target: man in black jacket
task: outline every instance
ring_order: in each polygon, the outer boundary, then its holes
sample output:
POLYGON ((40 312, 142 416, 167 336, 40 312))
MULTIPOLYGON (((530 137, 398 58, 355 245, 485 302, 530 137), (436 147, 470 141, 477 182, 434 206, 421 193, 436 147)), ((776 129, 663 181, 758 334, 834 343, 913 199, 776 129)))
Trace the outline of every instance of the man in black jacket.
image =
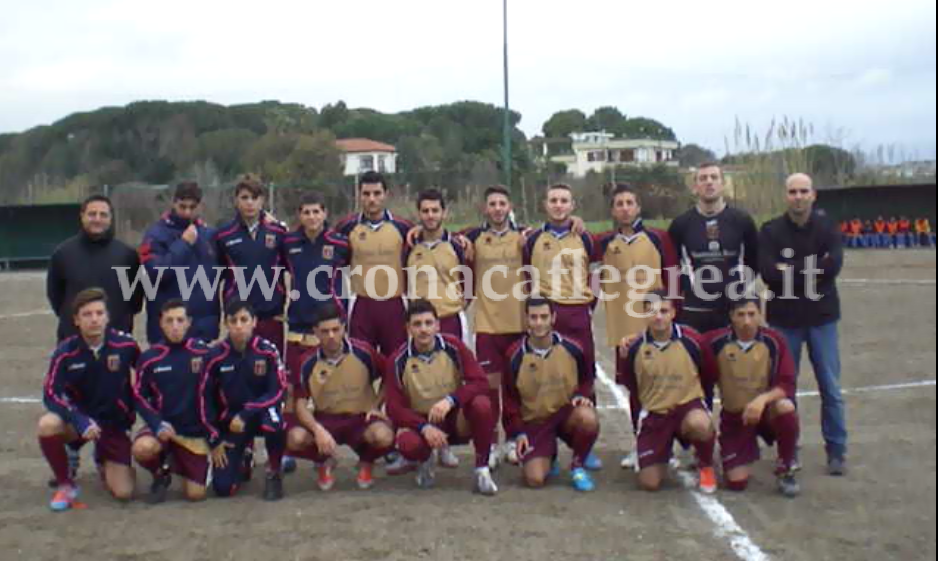
POLYGON ((125 298, 116 268, 127 268, 127 276, 131 282, 137 277, 140 264, 136 250, 114 238, 113 217, 113 205, 106 196, 94 195, 85 200, 81 207, 80 219, 82 231, 77 235, 62 243, 53 254, 47 276, 47 296, 53 311, 59 317, 58 338, 59 342, 77 333, 70 312, 73 299, 81 291, 94 287, 103 289, 108 298, 108 310, 112 328, 120 331, 132 333, 134 316, 142 310, 143 293, 139 285, 130 298, 125 298))
POLYGON ((804 174, 794 174, 786 181, 788 213, 764 225, 760 238, 760 272, 771 293, 768 306, 769 323, 786 337, 799 371, 803 346, 808 346, 822 400, 822 429, 828 457, 828 472, 835 477, 846 473, 847 434, 844 403, 840 384, 841 372, 838 325, 841 318, 841 308, 836 280, 842 270, 844 255, 841 235, 836 224, 821 211, 815 211, 816 192, 811 178, 804 174))

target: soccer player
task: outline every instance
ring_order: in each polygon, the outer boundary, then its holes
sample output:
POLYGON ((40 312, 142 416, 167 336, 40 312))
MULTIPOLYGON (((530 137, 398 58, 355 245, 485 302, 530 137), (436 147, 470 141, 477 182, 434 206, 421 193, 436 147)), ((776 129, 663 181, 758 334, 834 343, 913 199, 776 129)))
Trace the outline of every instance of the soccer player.
POLYGON ((215 232, 200 219, 203 193, 196 182, 182 182, 175 188, 171 209, 146 231, 139 251, 140 259, 154 283, 158 282, 156 299, 147 301, 147 334, 149 343, 154 344, 165 338, 160 321, 163 304, 187 296, 186 307, 191 319, 191 331, 189 337, 211 342, 219 339, 221 310, 219 302, 218 285, 214 283, 220 264, 214 238, 215 232), (182 277, 193 288, 190 295, 184 295, 177 272, 171 268, 183 268, 182 277), (194 281, 202 275, 214 290, 205 290, 194 281))
MULTIPOLYGON (((486 220, 482 226, 465 232, 465 236, 472 245, 470 266, 473 271, 473 280, 475 311, 474 326, 476 338, 476 351, 480 365, 489 377, 489 395, 496 419, 501 419, 501 390, 503 377, 508 371, 508 353, 524 335, 524 303, 515 287, 524 283, 523 230, 511 219, 513 208, 508 190, 500 185, 486 190, 484 212, 486 220)), ((504 455, 510 463, 518 464, 515 442, 505 442, 504 455)), ((491 468, 497 467, 498 454, 494 454, 491 468)), ((498 442, 497 433, 492 442, 498 442)))
POLYGON ((441 332, 466 341, 469 337, 468 326, 464 312, 466 304, 463 285, 464 279, 460 268, 467 265, 466 256, 461 246, 443 226, 447 216, 446 202, 441 192, 432 188, 418 195, 417 207, 421 226, 420 235, 413 247, 404 251, 404 259, 411 281, 409 298, 428 300, 434 305, 440 318, 441 332))
POLYGON ((383 374, 383 360, 369 344, 347 338, 347 321, 343 310, 334 304, 320 307, 318 318, 315 322, 315 333, 321 344, 317 353, 304 363, 296 392, 297 398, 295 407, 298 423, 288 434, 288 448, 291 453, 319 464, 318 486, 325 492, 334 488, 335 456, 338 446, 347 445, 358 455, 360 461, 357 482, 361 489, 373 488, 373 466, 375 462, 393 450, 395 433, 388 420, 381 410, 381 402, 374 384, 380 381, 383 374))
POLYGON ((76 507, 79 491, 69 467, 66 445, 72 444, 79 448, 90 441, 95 443, 94 456, 105 487, 115 499, 125 502, 133 499, 135 481, 131 455, 131 443, 128 433, 135 421, 131 372, 141 353, 132 337, 109 327, 108 298, 102 289, 93 288, 79 292, 72 301, 72 317, 79 334, 64 340, 53 354, 44 389, 44 402, 47 412, 38 422, 38 438, 40 447, 55 476, 57 487, 49 506, 56 513, 76 507))
POLYGON ((595 485, 584 464, 598 437, 599 431, 599 420, 591 397, 594 393, 595 373, 586 362, 583 352, 578 345, 553 330, 557 317, 551 303, 545 299, 531 298, 526 303, 527 336, 513 348, 510 354, 510 364, 504 384, 505 405, 504 410, 505 425, 510 436, 517 444, 517 454, 523 465, 523 479, 530 488, 541 488, 546 484, 558 451, 557 441, 562 440, 573 449, 572 484, 577 491, 588 492, 595 490, 595 485))
POLYGON ((229 337, 212 350, 207 367, 209 383, 213 388, 213 405, 218 410, 217 421, 221 434, 218 445, 213 448, 213 488, 219 497, 231 497, 251 475, 251 458, 248 452, 255 438, 261 437, 265 439, 268 461, 264 499, 270 501, 280 500, 283 495, 281 464, 286 442, 286 436, 281 409, 286 387, 285 373, 277 349, 268 341, 254 333, 258 320, 251 305, 245 301, 233 300, 226 304, 225 322, 229 337))
POLYGON ((136 409, 146 425, 134 441, 132 450, 135 460, 153 475, 149 501, 153 504, 163 503, 172 481, 171 471, 183 477, 184 494, 189 501, 197 502, 205 499, 209 472, 210 445, 218 445, 218 431, 213 425, 214 409, 209 402, 209 390, 206 366, 210 349, 204 342, 191 336, 193 322, 182 299, 164 301, 159 318, 163 338, 140 356, 134 391, 136 409))
POLYGON ((817 195, 810 175, 794 174, 786 182, 788 209, 786 214, 766 224, 761 231, 761 245, 765 248, 760 267, 763 280, 776 297, 767 302, 768 319, 772 327, 784 335, 794 358, 796 374, 800 369, 803 348, 807 344, 821 396, 822 412, 822 431, 826 446, 829 475, 836 477, 846 475, 847 469, 848 433, 841 387, 841 365, 839 335, 841 306, 837 283, 844 261, 843 247, 835 225, 823 212, 814 210, 817 195))
POLYGON ((676 311, 674 303, 665 292, 656 292, 646 302, 646 312, 652 315, 647 332, 631 344, 619 362, 619 381, 638 397, 641 408, 638 437, 639 486, 645 491, 654 492, 659 491, 666 476, 675 440, 691 445, 696 449, 699 472, 699 486, 701 491, 708 494, 716 493, 718 485, 713 463, 716 434, 713 421, 704 400, 713 384, 713 361, 699 334, 690 328, 675 323, 676 311))
MULTIPOLYGON (((674 220, 669 229, 669 235, 681 260, 684 273, 682 280, 683 304, 679 321, 701 333, 727 327, 729 322, 730 287, 737 282, 755 283, 754 270, 758 265, 758 230, 754 221, 746 212, 728 206, 724 196, 725 190, 724 173, 717 164, 700 165, 695 176, 695 190, 698 200, 696 207, 674 220), (712 280, 718 271, 721 282, 712 280)), ((739 295, 745 294, 750 287, 746 285, 745 290, 737 289, 739 295)))
POLYGON ((387 364, 384 386, 387 397, 387 408, 392 421, 399 430, 397 446, 403 457, 412 462, 420 462, 416 483, 422 488, 431 488, 435 482, 433 451, 452 445, 464 444, 472 441, 476 454, 475 491, 486 496, 495 496, 498 490, 489 467, 492 439, 496 421, 488 394, 488 381, 472 352, 457 338, 441 334, 436 308, 426 300, 416 300, 407 310, 406 321, 410 340, 387 364))
POLYGON ((242 299, 250 303, 257 320, 256 334, 272 343, 282 356, 284 349, 284 331, 283 318, 285 302, 285 289, 283 271, 283 240, 287 234, 287 228, 264 211, 265 200, 263 183, 257 178, 249 175, 242 178, 235 188, 235 204, 238 214, 232 221, 220 227, 216 236, 217 251, 224 264, 230 268, 225 279, 224 302, 242 299), (247 294, 241 294, 237 275, 232 268, 243 268, 245 288, 251 287, 247 294), (273 290, 266 295, 264 285, 273 290), (260 281, 252 285, 252 280, 260 281))
POLYGON ((719 440, 726 486, 732 491, 745 492, 750 478, 750 466, 760 459, 759 437, 769 444, 778 443, 778 460, 776 470, 779 492, 790 499, 800 495, 800 487, 795 477, 796 453, 800 430, 798 414, 795 406, 796 380, 794 362, 784 337, 776 331, 763 327, 764 320, 759 299, 744 299, 733 302, 731 310, 731 328, 707 334, 705 343, 715 360, 717 382, 722 399, 720 434, 719 440))

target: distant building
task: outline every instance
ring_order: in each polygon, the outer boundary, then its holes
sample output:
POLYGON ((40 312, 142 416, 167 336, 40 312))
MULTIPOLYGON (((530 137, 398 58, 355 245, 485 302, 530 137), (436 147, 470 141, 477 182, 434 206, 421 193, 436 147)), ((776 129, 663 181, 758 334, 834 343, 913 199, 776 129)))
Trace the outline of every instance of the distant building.
POLYGON ((397 154, 395 146, 367 139, 355 138, 337 140, 336 145, 342 153, 343 167, 345 176, 356 176, 369 171, 376 171, 381 173, 394 174, 397 170, 397 154))
POLYGON ((549 157, 551 162, 566 165, 567 173, 576 177, 585 177, 589 172, 604 173, 611 167, 628 166, 649 166, 662 164, 675 168, 679 168, 678 153, 680 146, 679 142, 648 139, 616 139, 614 135, 604 132, 588 132, 571 134, 573 153, 549 157))

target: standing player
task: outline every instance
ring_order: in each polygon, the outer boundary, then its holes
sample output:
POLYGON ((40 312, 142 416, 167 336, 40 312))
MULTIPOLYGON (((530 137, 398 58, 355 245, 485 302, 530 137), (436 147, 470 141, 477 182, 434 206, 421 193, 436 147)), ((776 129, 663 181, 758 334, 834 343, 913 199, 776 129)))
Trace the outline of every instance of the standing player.
POLYGON ((390 452, 394 446, 394 430, 382 412, 380 400, 374 385, 380 381, 383 374, 383 359, 366 343, 347 338, 347 322, 344 311, 334 304, 320 307, 318 318, 315 322, 315 333, 321 344, 320 350, 303 365, 296 391, 297 398, 295 407, 298 423, 288 434, 288 445, 290 452, 320 464, 318 485, 322 491, 330 491, 336 482, 333 475, 337 446, 347 445, 360 457, 357 484, 362 489, 370 489, 373 485, 373 466, 376 461, 390 452))
MULTIPOLYGON (((583 350, 587 366, 595 372, 595 346, 592 325, 592 314, 595 298, 590 286, 590 266, 595 256, 595 243, 588 233, 577 234, 573 227, 573 216, 576 206, 571 186, 558 184, 548 188, 545 199, 545 208, 549 220, 542 228, 528 237, 525 246, 524 261, 535 273, 534 286, 532 295, 550 300, 557 315, 556 330, 565 337, 577 343, 583 350)), ((585 467, 593 471, 602 469, 602 462, 594 454, 590 454, 585 467)))
POLYGON ((44 390, 44 403, 48 412, 38 422, 39 445, 54 474, 58 486, 49 507, 58 513, 77 506, 78 488, 70 472, 66 445, 77 444, 77 448, 88 442, 95 442, 94 456, 106 488, 118 501, 130 501, 133 497, 135 481, 131 455, 131 443, 128 433, 134 423, 131 371, 140 354, 137 344, 130 336, 109 328, 107 297, 102 290, 94 288, 78 292, 72 303, 72 317, 79 334, 63 341, 53 355, 44 390))
POLYGON ((717 380, 722 400, 720 435, 719 439, 726 485, 732 491, 745 491, 750 478, 750 465, 760 459, 759 437, 770 444, 777 442, 779 454, 776 472, 780 494, 793 499, 800 494, 800 487, 795 477, 795 458, 800 429, 797 411, 795 406, 796 380, 794 362, 783 336, 775 331, 762 327, 764 319, 759 299, 745 299, 733 302, 731 312, 731 328, 707 334, 705 343, 715 360, 717 380))
POLYGON ((557 318, 550 301, 535 298, 526 301, 527 336, 511 350, 510 364, 504 385, 505 404, 504 409, 505 425, 509 434, 517 443, 517 454, 523 465, 524 482, 531 488, 541 488, 546 484, 558 451, 557 440, 562 440, 573 449, 572 484, 577 491, 588 492, 595 490, 595 485, 584 464, 599 435, 599 420, 591 397, 594 392, 594 370, 588 367, 581 348, 553 330, 557 318))
POLYGON ((225 302, 243 299, 249 303, 257 315, 257 335, 271 342, 282 356, 284 349, 284 330, 283 319, 285 300, 282 253, 283 240, 287 233, 286 227, 264 212, 265 199, 263 184, 255 176, 245 176, 235 187, 235 204, 238 214, 233 220, 219 228, 216 238, 217 250, 221 259, 230 269, 225 280, 224 296, 225 302), (247 294, 241 296, 238 277, 233 268, 243 268, 245 288, 251 287, 247 294), (264 284, 273 290, 265 295, 264 284))
POLYGON ((716 436, 711 415, 703 399, 712 385, 712 359, 698 334, 691 329, 674 323, 676 312, 674 302, 663 292, 656 292, 646 303, 646 311, 653 314, 648 331, 632 343, 619 361, 619 381, 638 397, 641 406, 637 447, 638 451, 639 483, 642 489, 652 492, 660 490, 666 475, 675 440, 695 446, 699 468, 699 485, 702 492, 709 494, 715 493, 718 485, 713 465, 716 436))
POLYGON ((353 338, 366 342, 386 356, 396 351, 406 342, 404 293, 406 280, 403 268, 403 257, 407 232, 413 227, 411 223, 395 218, 386 208, 389 191, 385 178, 375 171, 363 174, 359 182, 360 201, 363 212, 348 218, 337 226, 337 231, 348 238, 352 253, 350 278, 353 296, 350 314, 350 331, 353 338))
MULTIPOLYGON (((603 288, 607 323, 607 343, 618 354, 620 345, 624 346, 647 329, 647 321, 644 317, 643 295, 655 291, 666 290, 669 285, 669 274, 678 266, 676 254, 667 233, 643 226, 641 196, 628 184, 617 184, 611 196, 611 213, 617 227, 614 231, 599 235, 596 244, 604 266, 599 279, 603 288)), ((631 398, 633 430, 637 432, 639 407, 637 396, 633 394, 631 398)), ((637 459, 634 452, 623 460, 622 465, 626 469, 634 467, 637 459)))
POLYGON ((231 497, 251 475, 251 459, 247 451, 258 436, 265 439, 268 461, 264 500, 279 501, 283 495, 281 463, 286 443, 285 431, 281 411, 286 385, 285 373, 277 351, 273 344, 254 333, 258 320, 249 302, 234 300, 226 304, 225 321, 229 338, 215 347, 208 360, 208 379, 213 389, 213 404, 219 412, 217 422, 221 433, 220 442, 212 451, 214 471, 213 487, 218 496, 231 497))
POLYGON ((177 273, 171 268, 183 268, 182 275, 186 282, 194 287, 186 302, 191 321, 190 337, 212 342, 219 338, 219 331, 221 310, 217 290, 204 290, 193 282, 203 274, 210 286, 219 272, 214 268, 219 265, 217 250, 214 241, 215 232, 200 219, 203 192, 195 182, 183 182, 176 187, 170 211, 163 215, 147 232, 139 249, 140 261, 154 282, 159 281, 156 299, 147 302, 147 334, 149 342, 153 345, 165 337, 160 324, 161 311, 165 303, 184 297, 177 273))
POLYGON ((164 338, 140 356, 134 390, 136 409, 147 425, 134 441, 132 452, 136 461, 154 476, 149 501, 154 504, 164 502, 172 481, 170 471, 174 472, 184 478, 185 497, 192 502, 205 500, 209 471, 210 444, 217 444, 218 433, 213 424, 213 408, 209 403, 207 372, 205 368, 210 350, 204 342, 191 336, 192 320, 183 301, 177 299, 164 302, 158 319, 164 338))
POLYGON ((432 451, 473 441, 476 456, 475 491, 493 497, 498 491, 489 466, 492 438, 496 421, 488 394, 487 378, 472 353, 459 339, 446 335, 441 335, 437 313, 433 305, 423 299, 411 303, 406 318, 410 342, 399 351, 387 365, 384 384, 390 418, 400 430, 397 441, 398 449, 406 460, 420 463, 417 479, 418 487, 429 488, 435 484, 432 451))
MULTIPOLYGON (((729 322, 729 304, 733 296, 730 292, 731 285, 740 281, 755 283, 754 269, 758 266, 758 230, 752 218, 744 211, 729 207, 724 197, 725 187, 723 170, 716 164, 702 164, 696 172, 694 189, 698 199, 698 205, 672 222, 669 235, 680 258, 683 270, 682 284, 683 305, 679 321, 702 333, 727 327, 729 322)), ((751 287, 747 283, 746 290, 735 289, 741 297, 751 287)))
POLYGON ((428 190, 419 195, 417 205, 421 227, 420 234, 415 246, 404 251, 404 261, 413 282, 410 288, 409 298, 428 300, 434 305, 440 318, 441 333, 453 336, 465 341, 469 338, 468 325, 464 312, 466 304, 463 285, 464 279, 459 268, 468 265, 462 248, 443 227, 447 214, 445 198, 438 190, 428 190))
MULTIPOLYGON (((524 335, 524 304, 514 288, 524 283, 523 231, 511 219, 513 209, 508 190, 500 185, 488 189, 485 194, 485 222, 481 227, 466 231, 465 236, 472 245, 472 262, 475 311, 474 326, 476 337, 476 351, 480 365, 489 377, 490 397, 496 419, 501 419, 501 396, 502 378, 508 371, 508 353, 524 335)), ((505 445, 505 455, 510 463, 518 463, 515 443, 509 440, 505 445)), ((491 467, 496 468, 498 457, 495 453, 491 467)), ((496 434, 492 442, 499 441, 496 434)))

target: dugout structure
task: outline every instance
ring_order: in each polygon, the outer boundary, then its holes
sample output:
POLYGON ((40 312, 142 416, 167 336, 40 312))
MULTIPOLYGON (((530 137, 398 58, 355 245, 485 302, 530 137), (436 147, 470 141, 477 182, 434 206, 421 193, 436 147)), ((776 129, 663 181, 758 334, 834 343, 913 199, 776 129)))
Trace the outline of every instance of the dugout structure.
POLYGON ((934 226, 936 222, 936 184, 929 184, 836 188, 819 189, 817 206, 825 211, 838 222, 858 218, 862 220, 873 220, 880 216, 887 218, 904 216, 910 219, 928 218, 934 226))
POLYGON ((7 270, 15 268, 43 267, 47 264, 58 245, 78 232, 80 228, 79 218, 80 204, 59 204, 57 205, 22 206, 0 206, 0 270, 7 270))

